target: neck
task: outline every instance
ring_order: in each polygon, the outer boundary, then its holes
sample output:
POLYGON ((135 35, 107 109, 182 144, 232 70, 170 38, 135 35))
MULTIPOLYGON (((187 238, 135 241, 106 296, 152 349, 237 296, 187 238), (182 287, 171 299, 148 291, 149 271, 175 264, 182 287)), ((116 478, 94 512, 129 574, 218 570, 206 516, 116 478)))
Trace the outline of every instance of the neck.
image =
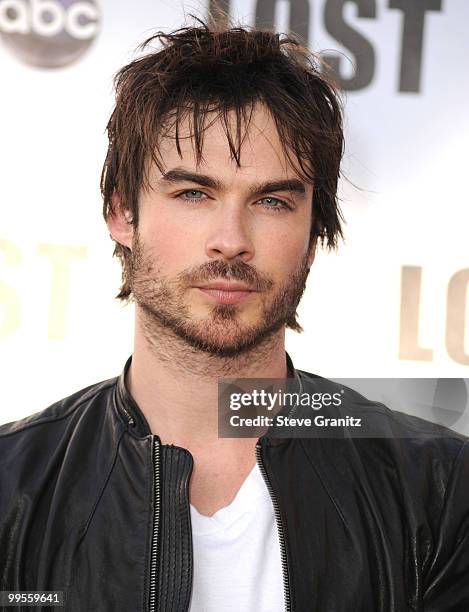
POLYGON ((136 317, 134 349, 126 383, 130 392, 148 421, 151 431, 159 436, 164 444, 173 444, 193 450, 208 444, 223 444, 223 440, 218 439, 218 379, 223 377, 232 378, 285 378, 287 374, 283 328, 249 350, 233 357, 222 357, 207 353, 188 345, 185 341, 163 326, 158 329, 146 330, 142 314, 136 305, 136 317))

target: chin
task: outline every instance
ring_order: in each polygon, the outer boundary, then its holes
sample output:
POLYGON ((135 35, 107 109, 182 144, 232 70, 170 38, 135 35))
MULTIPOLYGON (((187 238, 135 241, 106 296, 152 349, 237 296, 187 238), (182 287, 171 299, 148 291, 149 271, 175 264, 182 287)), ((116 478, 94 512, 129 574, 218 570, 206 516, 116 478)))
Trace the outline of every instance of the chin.
POLYGON ((249 351, 258 346, 272 336, 277 331, 280 326, 278 325, 273 328, 267 328, 258 321, 258 325, 248 325, 238 320, 223 321, 215 322, 211 319, 207 319, 180 331, 179 335, 190 345, 208 354, 221 357, 233 357, 249 351))

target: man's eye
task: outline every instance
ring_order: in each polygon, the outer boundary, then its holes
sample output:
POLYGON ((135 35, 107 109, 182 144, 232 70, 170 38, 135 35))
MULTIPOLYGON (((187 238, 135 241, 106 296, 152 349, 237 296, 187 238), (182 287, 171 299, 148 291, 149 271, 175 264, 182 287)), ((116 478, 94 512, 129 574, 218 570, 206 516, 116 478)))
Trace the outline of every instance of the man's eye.
POLYGON ((199 190, 191 189, 193 190, 187 190, 179 194, 179 198, 180 197, 184 200, 188 200, 190 201, 203 199, 203 196, 205 196, 205 193, 199 190))
POLYGON ((283 201, 277 198, 269 196, 270 197, 265 197, 257 201, 266 208, 269 208, 278 211, 291 208, 283 201))

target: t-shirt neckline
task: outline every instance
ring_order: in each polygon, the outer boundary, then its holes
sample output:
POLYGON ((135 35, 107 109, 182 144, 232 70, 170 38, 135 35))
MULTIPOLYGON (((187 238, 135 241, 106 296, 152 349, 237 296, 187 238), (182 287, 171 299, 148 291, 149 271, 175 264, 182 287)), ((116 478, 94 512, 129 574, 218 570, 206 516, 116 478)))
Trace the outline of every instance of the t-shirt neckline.
POLYGON ((219 531, 230 527, 235 522, 245 514, 254 510, 263 494, 265 486, 258 466, 256 462, 252 469, 241 485, 241 486, 232 502, 216 511, 212 516, 206 516, 202 514, 190 503, 190 508, 193 534, 199 536, 211 535, 219 531))

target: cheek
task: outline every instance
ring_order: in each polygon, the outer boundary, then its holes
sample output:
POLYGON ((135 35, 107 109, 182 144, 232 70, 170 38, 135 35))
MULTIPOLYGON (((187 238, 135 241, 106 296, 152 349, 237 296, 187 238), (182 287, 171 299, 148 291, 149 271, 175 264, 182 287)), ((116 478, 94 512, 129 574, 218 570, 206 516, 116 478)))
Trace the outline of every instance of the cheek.
POLYGON ((147 246, 158 260, 162 262, 168 272, 179 269, 191 263, 194 259, 198 240, 194 233, 189 226, 175 222, 174 215, 167 215, 161 214, 155 219, 140 218, 139 225, 139 232, 147 246))
POLYGON ((263 244, 262 253, 258 251, 259 257, 265 262, 265 266, 269 269, 269 273, 275 278, 282 279, 296 271, 300 263, 307 254, 309 241, 309 226, 305 232, 305 228, 295 224, 285 228, 281 231, 274 231, 270 233, 269 241, 263 240, 263 244))

